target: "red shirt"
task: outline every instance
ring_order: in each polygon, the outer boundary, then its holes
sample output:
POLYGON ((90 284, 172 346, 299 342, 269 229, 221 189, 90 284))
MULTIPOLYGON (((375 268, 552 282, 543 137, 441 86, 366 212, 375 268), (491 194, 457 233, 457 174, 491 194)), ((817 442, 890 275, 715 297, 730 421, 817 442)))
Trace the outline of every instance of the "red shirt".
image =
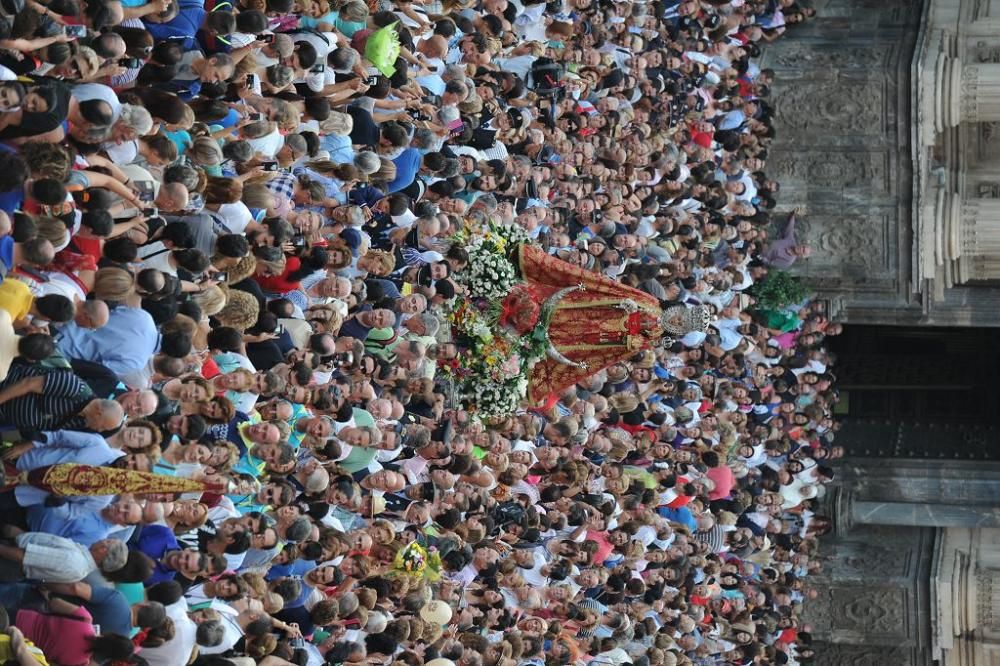
POLYGON ((75 247, 78 252, 93 257, 95 261, 99 261, 102 257, 104 239, 99 237, 87 238, 77 235, 72 238, 71 246, 75 247))
POLYGON ((598 548, 594 555, 593 564, 598 565, 602 564, 611 554, 615 547, 608 541, 608 532, 599 532, 588 530, 586 533, 586 539, 594 542, 598 544, 598 548))
POLYGON ((301 267, 301 260, 295 256, 291 256, 286 258, 286 267, 284 272, 279 276, 266 277, 258 275, 254 276, 255 281, 259 284, 264 291, 283 294, 291 291, 295 291, 301 289, 301 284, 297 281, 289 281, 288 278, 291 274, 298 271, 301 267))
POLYGON ((692 140, 697 145, 707 148, 711 148, 714 133, 694 131, 692 130, 691 134, 692 140))
POLYGON ((221 374, 221 371, 213 359, 209 357, 202 363, 201 372, 202 376, 206 379, 211 379, 221 374))

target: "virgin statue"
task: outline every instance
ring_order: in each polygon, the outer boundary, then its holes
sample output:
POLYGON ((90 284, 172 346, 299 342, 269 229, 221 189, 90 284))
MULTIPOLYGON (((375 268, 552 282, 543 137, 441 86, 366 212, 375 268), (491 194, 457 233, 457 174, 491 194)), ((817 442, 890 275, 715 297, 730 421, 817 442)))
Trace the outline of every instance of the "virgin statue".
POLYGON ((535 405, 553 400, 568 388, 611 365, 629 359, 641 350, 657 345, 670 345, 675 339, 693 331, 706 331, 711 321, 711 310, 706 306, 679 305, 663 308, 655 297, 551 256, 536 246, 522 243, 517 250, 517 263, 524 281, 505 300, 501 322, 521 333, 533 329, 538 321, 547 322, 547 354, 534 365, 530 372, 527 397, 535 405))

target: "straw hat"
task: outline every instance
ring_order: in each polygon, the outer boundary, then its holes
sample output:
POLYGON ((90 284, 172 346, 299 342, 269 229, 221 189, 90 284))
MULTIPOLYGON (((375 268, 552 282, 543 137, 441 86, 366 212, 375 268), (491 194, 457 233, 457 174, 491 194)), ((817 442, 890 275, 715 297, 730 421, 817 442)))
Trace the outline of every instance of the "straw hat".
POLYGON ((439 600, 433 600, 423 607, 420 611, 420 617, 425 621, 432 624, 443 625, 448 623, 452 617, 452 608, 446 603, 439 600))
POLYGON ((428 662, 423 666, 455 666, 454 662, 448 659, 442 658, 437 658, 428 662))

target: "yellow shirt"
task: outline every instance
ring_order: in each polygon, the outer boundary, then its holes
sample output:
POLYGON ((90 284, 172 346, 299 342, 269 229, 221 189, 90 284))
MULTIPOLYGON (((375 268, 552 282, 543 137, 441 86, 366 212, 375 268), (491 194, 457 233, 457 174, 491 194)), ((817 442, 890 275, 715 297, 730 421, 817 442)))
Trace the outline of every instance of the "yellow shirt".
MULTIPOLYGON (((0 663, 15 662, 15 656, 10 636, 5 633, 0 633, 0 663)), ((49 666, 45 656, 39 648, 25 638, 25 643, 28 651, 35 660, 39 666, 49 666)))
POLYGON ((0 309, 7 311, 15 322, 27 316, 33 303, 33 296, 29 288, 25 283, 13 278, 6 278, 0 285, 0 309))

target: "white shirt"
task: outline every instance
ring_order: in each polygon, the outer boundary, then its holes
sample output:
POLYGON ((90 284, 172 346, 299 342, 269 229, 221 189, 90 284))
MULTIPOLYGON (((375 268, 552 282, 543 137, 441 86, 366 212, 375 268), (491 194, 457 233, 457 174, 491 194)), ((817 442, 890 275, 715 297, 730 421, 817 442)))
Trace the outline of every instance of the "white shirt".
POLYGON ((204 654, 219 654, 232 648, 244 634, 244 633, 238 622, 238 613, 232 607, 225 603, 215 599, 210 606, 220 614, 220 619, 225 631, 223 639, 219 645, 212 647, 200 647, 200 652, 204 654))
POLYGON ((121 109, 121 103, 118 98, 117 93, 111 88, 105 85, 97 83, 76 84, 71 91, 72 96, 79 102, 98 100, 108 103, 112 110, 112 125, 118 120, 121 109))
POLYGON ((230 233, 242 235, 245 231, 246 227, 253 221, 253 216, 249 208, 242 201, 238 201, 234 203, 221 204, 217 212, 223 223, 230 233))
POLYGON ((247 140, 256 152, 267 158, 273 158, 284 145, 284 138, 276 127, 271 133, 261 137, 247 140))
POLYGON ((144 647, 142 651, 142 656, 150 666, 174 666, 187 663, 196 644, 197 625, 187 616, 188 606, 186 600, 182 598, 176 602, 165 607, 167 616, 174 622, 174 637, 159 647, 152 648, 144 647))

